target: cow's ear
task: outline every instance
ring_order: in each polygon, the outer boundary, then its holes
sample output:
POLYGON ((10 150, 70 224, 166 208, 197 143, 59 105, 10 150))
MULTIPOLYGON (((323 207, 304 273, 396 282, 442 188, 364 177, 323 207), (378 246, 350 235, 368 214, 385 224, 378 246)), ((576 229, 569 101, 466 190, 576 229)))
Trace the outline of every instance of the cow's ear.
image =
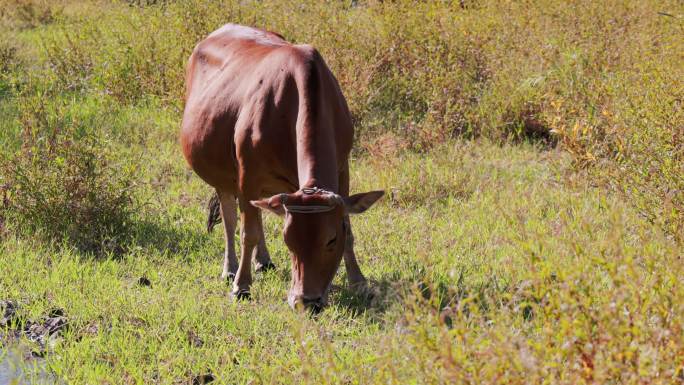
POLYGON ((254 200, 250 201, 250 204, 255 207, 271 212, 282 217, 285 213, 285 209, 280 200, 275 197, 266 199, 258 200, 254 200))
POLYGON ((379 198, 383 196, 384 191, 380 190, 381 191, 374 191, 363 193, 356 194, 343 199, 346 212, 350 214, 357 214, 362 213, 372 206, 379 198))

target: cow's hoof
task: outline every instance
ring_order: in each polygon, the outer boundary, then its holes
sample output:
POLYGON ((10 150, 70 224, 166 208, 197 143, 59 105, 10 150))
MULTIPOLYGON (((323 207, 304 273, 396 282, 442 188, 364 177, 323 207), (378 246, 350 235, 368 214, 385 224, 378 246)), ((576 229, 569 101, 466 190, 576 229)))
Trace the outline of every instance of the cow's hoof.
POLYGON ((227 272, 229 273, 223 273, 220 278, 228 283, 232 283, 234 281, 236 274, 232 272, 227 272))
POLYGON ((251 299, 251 295, 249 290, 247 289, 240 289, 231 293, 231 298, 236 301, 249 300, 251 299))
POLYGON ((257 265, 255 271, 258 273, 262 273, 276 269, 276 266, 270 261, 265 264, 257 263, 257 265))

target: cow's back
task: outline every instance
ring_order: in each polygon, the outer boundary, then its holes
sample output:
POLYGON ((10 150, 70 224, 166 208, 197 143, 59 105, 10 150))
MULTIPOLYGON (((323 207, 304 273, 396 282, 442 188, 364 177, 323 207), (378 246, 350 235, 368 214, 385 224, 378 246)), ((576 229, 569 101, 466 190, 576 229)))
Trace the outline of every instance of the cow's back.
POLYGON ((190 57, 186 77, 186 102, 193 104, 201 102, 201 98, 217 91, 215 87, 211 87, 212 82, 219 82, 225 84, 230 79, 232 84, 226 84, 239 90, 239 84, 244 81, 250 82, 249 75, 255 70, 254 65, 262 60, 269 52, 282 47, 291 45, 278 35, 269 32, 247 27, 231 24, 227 24, 209 35, 206 39, 197 44, 190 57), (242 74, 239 78, 230 75, 242 74), (200 100, 193 100, 193 98, 200 98, 200 100))

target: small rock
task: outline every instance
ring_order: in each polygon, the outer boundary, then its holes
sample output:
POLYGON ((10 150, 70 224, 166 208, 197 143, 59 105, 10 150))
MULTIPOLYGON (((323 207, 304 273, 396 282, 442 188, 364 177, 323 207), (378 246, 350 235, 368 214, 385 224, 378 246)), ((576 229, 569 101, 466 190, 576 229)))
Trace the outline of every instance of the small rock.
POLYGON ((63 316, 56 316, 47 319, 44 324, 48 331, 50 335, 54 334, 64 329, 68 326, 67 318, 63 316))
MULTIPOLYGON (((56 315, 54 316, 45 318, 40 322, 28 322, 25 326, 24 333, 28 339, 37 343, 43 348, 53 345, 59 340, 59 333, 68 327, 68 322, 67 317, 56 315)), ((48 314, 64 314, 64 312, 58 309, 57 311, 52 311, 48 314)))
POLYGON ((205 374, 194 377, 192 380, 192 385, 201 385, 210 383, 214 381, 215 377, 211 374, 205 374))
POLYGON ((0 327, 5 327, 12 326, 13 322, 16 318, 16 314, 18 309, 18 306, 16 302, 9 300, 0 300, 0 314, 3 314, 0 317, 0 327))

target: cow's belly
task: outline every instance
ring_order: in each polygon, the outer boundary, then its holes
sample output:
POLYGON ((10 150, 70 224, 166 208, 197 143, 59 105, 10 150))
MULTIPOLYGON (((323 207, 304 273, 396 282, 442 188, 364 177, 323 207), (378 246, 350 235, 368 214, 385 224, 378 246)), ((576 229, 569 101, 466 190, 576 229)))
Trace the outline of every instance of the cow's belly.
POLYGON ((271 110, 260 110, 254 103, 249 106, 242 106, 240 115, 225 113, 219 118, 209 118, 209 114, 186 109, 180 138, 186 160, 198 176, 210 185, 219 190, 233 193, 237 195, 262 196, 285 192, 292 192, 298 189, 295 145, 288 133, 296 120, 296 109, 279 106, 271 110))
POLYGON ((296 85, 287 71, 279 71, 284 66, 277 60, 264 62, 252 67, 242 67, 236 64, 224 67, 222 71, 209 78, 199 77, 193 81, 186 106, 181 135, 181 142, 186 159, 196 173, 206 182, 216 188, 252 197, 265 194, 292 191, 298 187, 297 180, 296 150, 293 135, 298 113, 298 95, 296 85))
POLYGON ((228 115, 224 116, 219 119, 211 119, 199 109, 195 112, 190 108, 184 113, 183 127, 181 131, 180 139, 184 155, 188 163, 200 178, 210 185, 219 190, 233 193, 237 192, 237 170, 234 152, 233 136, 235 125, 235 117, 228 115))

